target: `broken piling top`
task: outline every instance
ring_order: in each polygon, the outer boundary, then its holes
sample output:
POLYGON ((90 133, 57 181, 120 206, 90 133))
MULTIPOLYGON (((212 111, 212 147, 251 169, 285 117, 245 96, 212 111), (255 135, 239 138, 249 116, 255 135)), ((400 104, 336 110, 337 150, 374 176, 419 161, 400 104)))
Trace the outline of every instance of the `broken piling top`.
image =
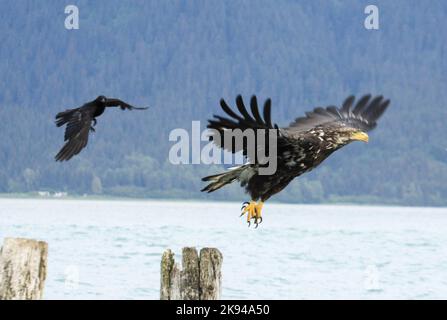
POLYGON ((174 258, 174 253, 169 249, 163 253, 161 263, 161 277, 160 300, 216 300, 220 299, 221 291, 221 270, 223 257, 219 250, 215 248, 202 248, 200 251, 200 257, 195 247, 186 247, 182 249, 182 270, 174 258))
POLYGON ((3 246, 0 252, 0 300, 28 300, 41 299, 43 295, 44 285, 47 272, 47 264, 48 246, 46 242, 29 239, 15 238, 5 238, 3 246))

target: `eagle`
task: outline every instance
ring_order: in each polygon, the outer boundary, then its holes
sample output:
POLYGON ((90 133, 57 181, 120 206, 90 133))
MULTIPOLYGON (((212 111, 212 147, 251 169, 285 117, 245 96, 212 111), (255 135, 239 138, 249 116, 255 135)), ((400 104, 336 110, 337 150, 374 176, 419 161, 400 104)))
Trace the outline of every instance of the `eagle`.
MULTIPOLYGON (((261 117, 256 96, 251 96, 249 113, 240 94, 236 99, 236 105, 239 113, 231 109, 222 98, 219 104, 228 117, 216 115, 207 123, 210 130, 209 139, 217 146, 233 153, 242 152, 247 159, 247 163, 218 174, 205 177, 201 180, 210 183, 200 191, 207 192, 212 192, 237 180, 250 196, 251 200, 243 203, 241 210, 241 216, 245 215, 249 227, 252 221, 256 227, 262 222, 262 209, 265 201, 282 190, 295 178, 314 169, 335 151, 354 141, 368 142, 369 138, 367 132, 375 128, 378 120, 389 106, 390 100, 380 95, 374 97, 370 94, 366 94, 356 101, 355 96, 351 95, 345 99, 341 106, 316 107, 311 112, 306 112, 305 116, 296 118, 288 127, 281 128, 271 122, 271 98, 265 101, 261 117), (225 140, 225 131, 237 129, 242 131, 253 130, 255 134, 261 129, 265 132, 274 130, 276 145, 277 164, 276 171, 271 175, 260 174, 260 169, 266 164, 256 157, 249 156, 258 152, 250 153, 248 142, 237 145, 225 140)), ((261 145, 257 140, 251 148, 271 150, 265 138, 261 145)))
POLYGON ((107 107, 119 107, 123 110, 145 110, 149 108, 140 108, 132 106, 122 100, 114 98, 108 98, 100 94, 95 100, 86 103, 80 107, 60 112, 56 115, 56 122, 57 128, 67 124, 64 137, 65 144, 55 157, 55 161, 68 161, 75 155, 79 154, 80 152, 87 144, 90 131, 95 132, 94 126, 95 126, 97 122, 96 118, 103 114, 103 113, 107 107))

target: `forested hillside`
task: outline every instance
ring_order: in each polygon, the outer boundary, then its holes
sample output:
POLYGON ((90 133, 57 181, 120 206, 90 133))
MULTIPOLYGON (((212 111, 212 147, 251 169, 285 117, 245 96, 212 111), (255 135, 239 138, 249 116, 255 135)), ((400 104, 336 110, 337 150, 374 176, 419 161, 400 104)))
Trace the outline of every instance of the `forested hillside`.
POLYGON ((192 119, 204 121, 219 110, 218 100, 223 97, 232 102, 239 93, 248 99, 254 93, 262 100, 271 96, 273 121, 284 126, 311 108, 319 105, 340 104, 348 94, 382 94, 391 99, 391 106, 371 135, 369 144, 355 143, 336 153, 315 171, 298 179, 274 199, 293 202, 347 201, 415 205, 447 205, 447 151, 446 132, 447 110, 447 47, 445 38, 447 27, 447 2, 442 0, 422 1, 374 1, 380 10, 380 30, 364 29, 364 8, 370 1, 161 1, 76 1, 80 11, 80 30, 65 30, 65 3, 58 1, 18 1, 1 0, 0 16, 0 193, 41 191, 66 191, 72 194, 96 193, 140 197, 206 198, 244 200, 238 187, 232 186, 210 195, 200 194, 201 177, 223 169, 219 166, 191 165, 176 166, 168 162, 169 132, 176 127, 190 130, 192 119), (101 117, 86 149, 68 163, 56 163, 53 158, 63 143, 63 130, 54 126, 54 114, 66 108, 73 108, 100 95, 120 98, 135 105, 152 107, 146 112, 109 110, 101 117))

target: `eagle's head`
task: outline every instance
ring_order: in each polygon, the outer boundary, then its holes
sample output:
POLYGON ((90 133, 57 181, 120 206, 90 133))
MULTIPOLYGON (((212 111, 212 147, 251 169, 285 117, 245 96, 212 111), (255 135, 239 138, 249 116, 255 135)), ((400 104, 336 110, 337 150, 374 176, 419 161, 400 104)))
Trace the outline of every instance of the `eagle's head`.
POLYGON ((322 144, 329 150, 335 150, 350 143, 354 141, 359 141, 368 142, 369 138, 367 134, 363 131, 359 129, 343 125, 338 126, 327 126, 314 129, 314 134, 316 134, 321 141, 322 144))
POLYGON ((369 141, 369 137, 367 133, 359 129, 347 126, 343 126, 336 128, 333 132, 333 136, 332 140, 337 144, 341 145, 345 145, 351 142, 356 141, 360 141, 367 142, 369 141))

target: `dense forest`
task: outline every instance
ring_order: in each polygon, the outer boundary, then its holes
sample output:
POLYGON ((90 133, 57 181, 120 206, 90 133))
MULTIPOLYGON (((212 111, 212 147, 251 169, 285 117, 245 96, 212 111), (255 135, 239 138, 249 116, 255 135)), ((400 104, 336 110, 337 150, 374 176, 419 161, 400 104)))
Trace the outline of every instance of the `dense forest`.
POLYGON ((336 153, 316 170, 295 180, 286 190, 274 198, 279 201, 310 203, 339 201, 415 205, 447 205, 447 151, 446 132, 447 110, 447 45, 444 37, 447 26, 447 4, 444 0, 421 1, 374 1, 380 11, 380 30, 366 30, 364 25, 366 1, 228 1, 218 0, 166 1, 76 1, 80 15, 79 30, 65 30, 65 4, 59 1, 2 0, 0 14, 0 193, 22 193, 42 190, 67 192, 71 194, 96 194, 150 198, 208 198, 246 201, 239 188, 233 185, 210 195, 200 193, 202 176, 220 171, 224 167, 201 165, 173 165, 168 160, 169 150, 173 143, 167 138, 174 127, 190 130, 192 120, 204 121, 219 111, 219 99, 223 97, 232 102, 238 93, 247 98, 256 93, 260 99, 272 98, 272 117, 275 122, 284 126, 311 108, 321 105, 340 104, 348 94, 382 94, 391 99, 391 106, 371 135, 369 144, 355 143, 336 153), (54 156, 63 143, 63 130, 54 126, 54 115, 61 110, 75 107, 95 98, 99 94, 122 99, 136 105, 152 107, 146 112, 109 110, 100 118, 87 147, 80 155, 65 163, 55 163, 54 156))

